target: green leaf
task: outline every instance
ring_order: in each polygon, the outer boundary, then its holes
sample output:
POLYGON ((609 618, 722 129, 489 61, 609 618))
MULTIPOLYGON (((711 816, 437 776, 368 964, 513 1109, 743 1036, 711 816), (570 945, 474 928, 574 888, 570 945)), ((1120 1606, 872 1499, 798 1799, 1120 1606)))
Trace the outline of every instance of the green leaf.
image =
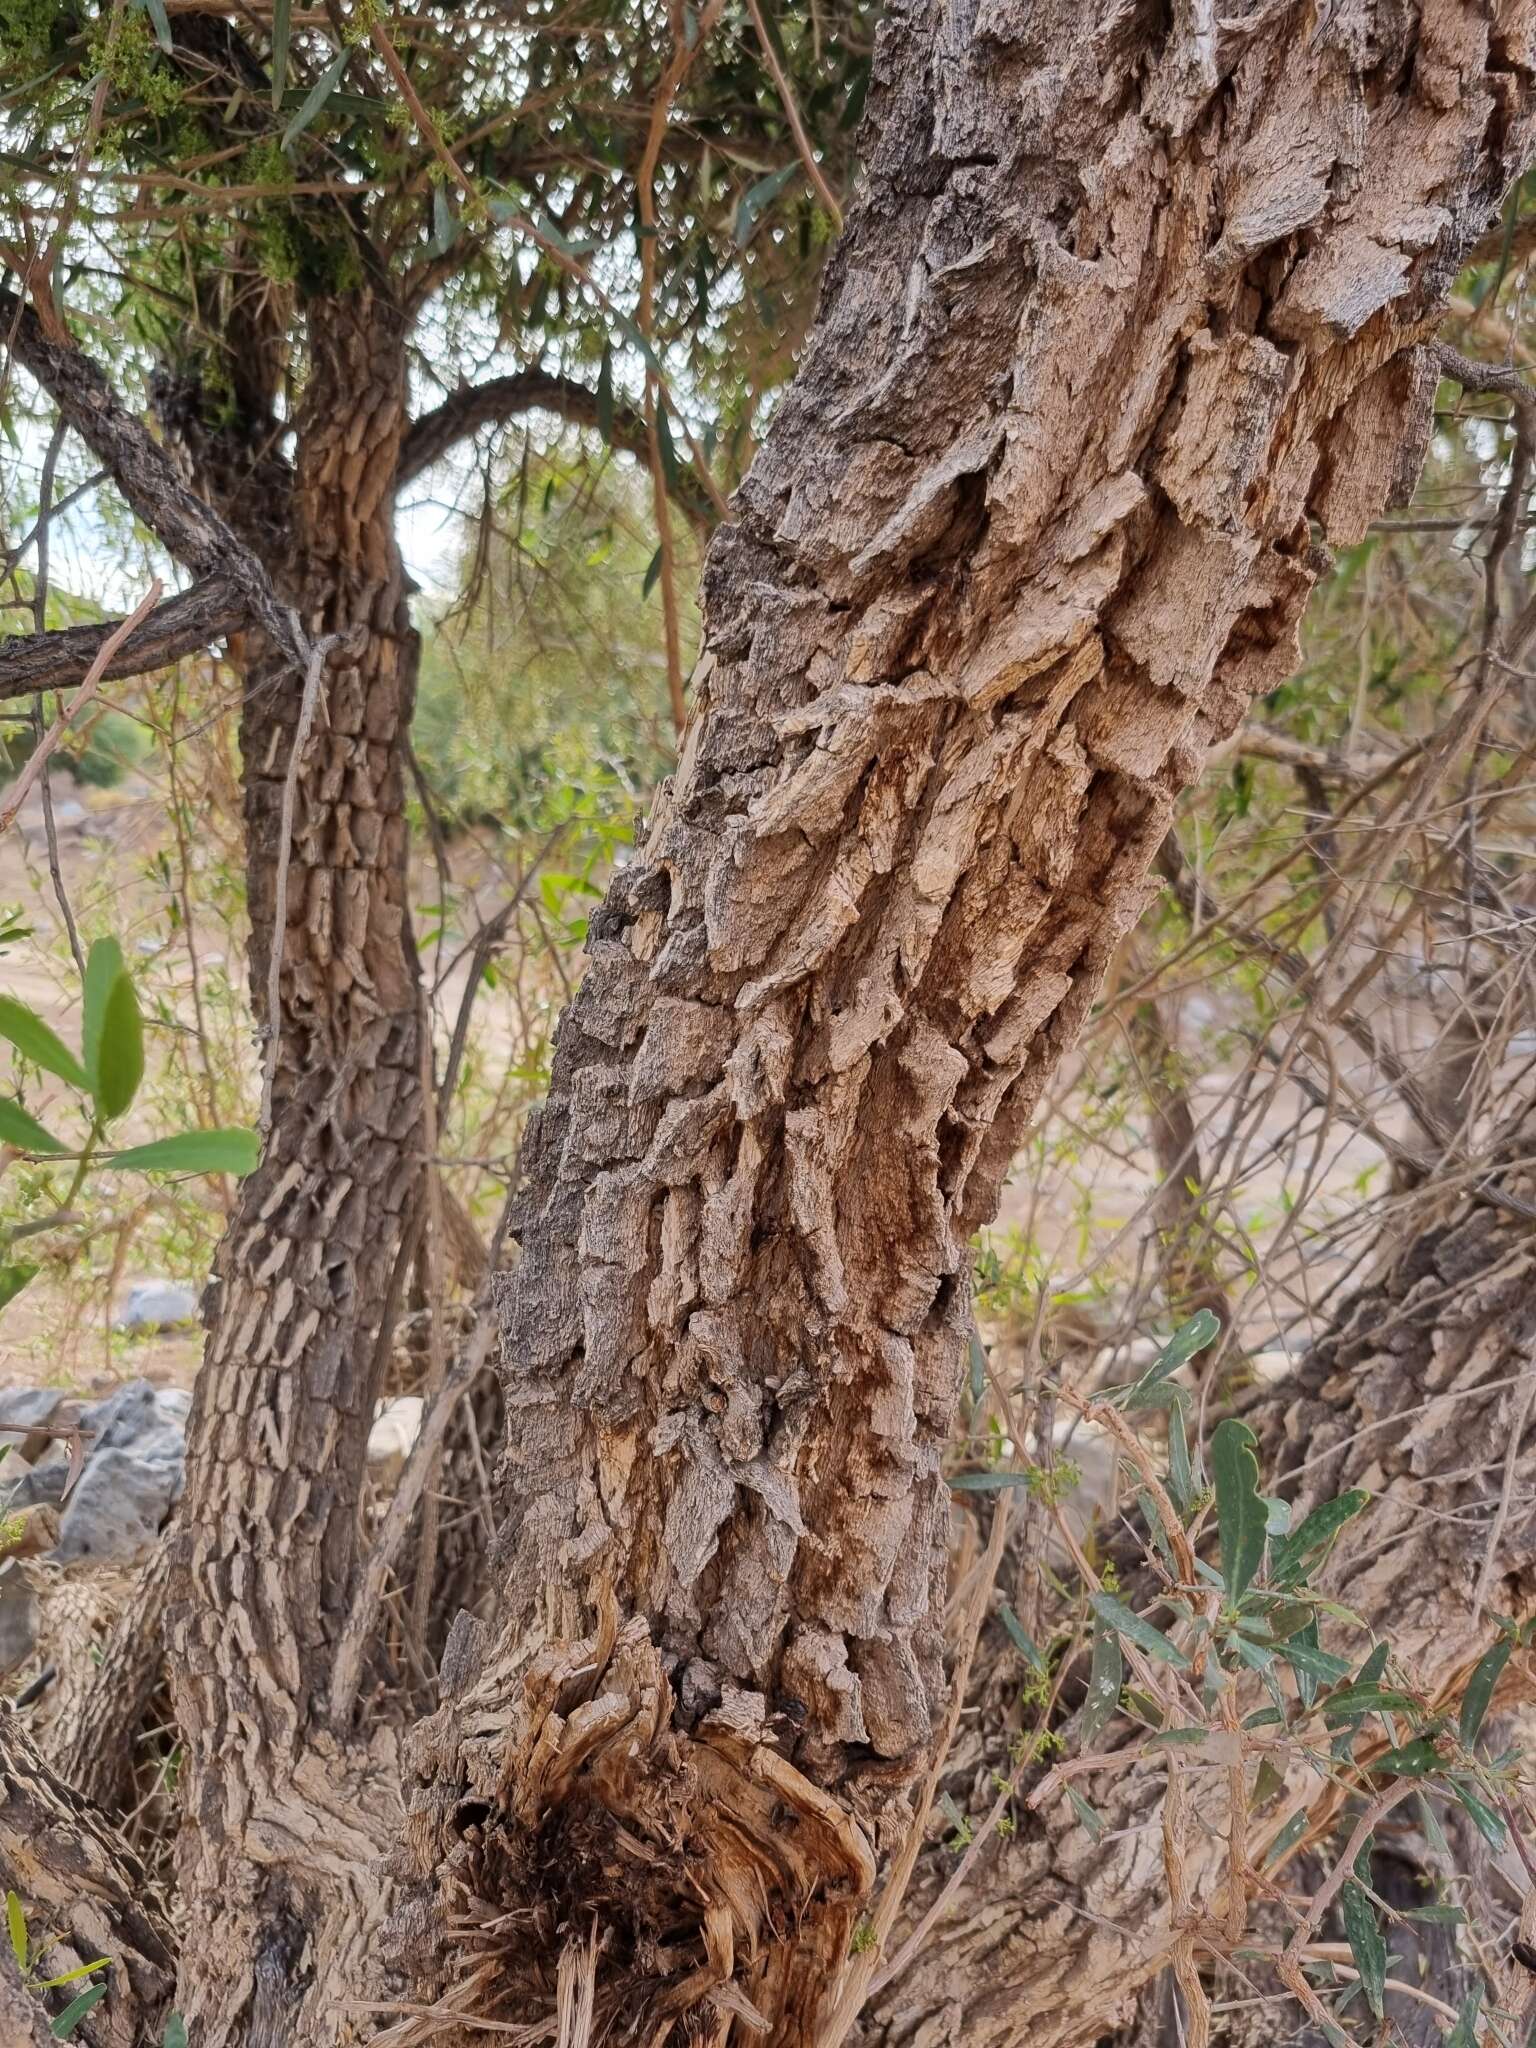
POLYGON ((104 1957, 78 1965, 73 1969, 42 1981, 41 1989, 54 1989, 81 1978, 111 1967, 112 1959, 104 1957))
POLYGON ((1439 1768, 1442 1761, 1433 1743, 1429 1738, 1421 1736, 1388 1751, 1374 1761, 1369 1768, 1391 1775, 1410 1777, 1425 1776, 1439 1768))
POLYGON ((666 406, 658 398, 656 402, 655 417, 659 450, 664 478, 669 490, 676 490, 679 480, 679 462, 666 406))
POLYGON ((24 1261, 0 1263, 0 1308, 4 1307, 22 1291, 36 1275, 39 1269, 37 1265, 24 1261))
POLYGON ((0 1097, 0 1141, 23 1151, 48 1155, 61 1155, 69 1149, 51 1135, 43 1126, 18 1104, 0 1097))
POLYGON ((1097 1617, 1118 1635, 1135 1644, 1156 1659, 1178 1669, 1186 1669, 1189 1665, 1189 1658, 1158 1629, 1108 1594, 1098 1592, 1090 1596, 1089 1605, 1097 1617))
POLYGON ((1313 1642, 1307 1640, 1308 1631, 1301 1631, 1286 1642, 1278 1653, 1290 1664, 1300 1680, 1304 1678, 1311 1683, 1311 1690, 1303 1693, 1305 1703, 1310 1704, 1317 1683, 1334 1684, 1348 1675, 1349 1667, 1347 1661, 1321 1649, 1313 1642))
POLYGON ((1302 1810, 1292 1816, 1277 1836, 1264 1858, 1265 1865, 1269 1866, 1276 1862, 1300 1839, 1306 1828, 1308 1817, 1306 1811, 1302 1810))
POLYGON ((744 195, 738 206, 734 237, 739 248, 745 245, 760 214, 784 189, 789 182, 802 172, 797 160, 786 165, 756 182, 744 195))
POLYGON ((1414 1713, 1419 1711, 1419 1703, 1400 1691, 1372 1682, 1358 1682, 1342 1687, 1324 1703, 1324 1718, 1331 1724, 1344 1719, 1372 1712, 1393 1713, 1414 1713))
POLYGON ((6 1892, 6 1910, 10 1943, 18 1965, 23 1972, 27 1970, 29 1949, 25 1912, 22 1902, 14 1889, 6 1892))
POLYGON ((107 995, 95 1070, 95 1098, 102 1121, 112 1121, 131 1105, 144 1073, 142 1026, 136 992, 127 972, 120 973, 107 995))
POLYGON ((1479 1982, 1461 2004, 1456 2022, 1444 2041, 1444 2048, 1477 2048, 1476 2023, 1483 1997, 1483 1986, 1479 1982))
POLYGON ((1193 1474, 1182 1405, 1175 1404, 1168 1416, 1169 1491, 1179 1512, 1186 1517, 1191 1513, 1198 1489, 1193 1474))
POLYGON ((1218 1425, 1211 1442, 1211 1457, 1220 1534, 1222 1575, 1230 1601, 1238 1601, 1256 1575, 1263 1561, 1266 1538, 1267 1510, 1260 1492, 1255 1435, 1244 1423, 1230 1417, 1218 1425))
POLYGON ((1370 1494, 1357 1488, 1314 1508, 1296 1529, 1272 1548, 1272 1575, 1276 1584, 1293 1583, 1304 1574, 1307 1559, 1330 1543, 1347 1522, 1359 1514, 1369 1504, 1370 1494))
POLYGON ((999 1611, 1001 1621, 1010 1639, 1019 1650, 1033 1671, 1038 1675, 1044 1675, 1048 1670, 1047 1660, 1019 1621, 1012 1607, 1005 1601, 999 1611))
POLYGON ((1211 1731, 1199 1726, 1190 1726, 1159 1731, 1149 1738, 1147 1746, 1154 1749, 1158 1748, 1193 1747, 1207 1742, 1211 1731))
POLYGON ((162 2038, 161 2048, 188 2048, 188 2036, 185 2022, 179 2013, 173 2011, 167 2019, 162 2038))
POLYGON ((1203 1309, 1177 1329, 1143 1376, 1131 1386, 1125 1396, 1124 1405, 1128 1410, 1153 1404, 1150 1398, 1153 1388, 1220 1336, 1220 1321, 1210 1309, 1203 1309))
POLYGON ((291 23, 291 0, 274 0, 272 20, 272 105, 274 112, 279 109, 286 86, 291 23))
POLYGON ((258 1163, 260 1147, 256 1132, 244 1128, 232 1127, 183 1133, 103 1156, 101 1166, 112 1169, 175 1172, 249 1174, 258 1163))
POLYGON ((599 371, 596 399, 598 429, 604 441, 612 445, 615 411, 612 350, 611 345, 605 342, 599 371))
POLYGON ((60 2040, 68 2040, 86 2017, 107 1994, 107 1985, 99 1984, 84 1991, 68 2005, 53 2021, 51 2031, 54 2038, 60 2040))
POLYGON ((1030 1470, 999 1471, 971 1472, 958 1475, 949 1481, 952 1491, 980 1493, 1031 1487, 1035 1476, 1030 1470))
POLYGON ((1513 1639, 1506 1639, 1496 1644, 1480 1661, 1468 1682, 1463 1698, 1459 1722, 1459 1732, 1462 1743, 1469 1749, 1473 1748, 1489 1707, 1499 1678, 1513 1651, 1513 1639))
POLYGON ((24 1057, 79 1089, 88 1090, 89 1081, 84 1067, 52 1029, 26 1005, 10 997, 0 996, 0 1036, 10 1041, 24 1057))
POLYGON ((1340 1903, 1345 1932, 1360 1978, 1362 1988, 1373 2015, 1379 2020, 1384 2016, 1384 1993, 1386 1970, 1386 1948, 1374 1910, 1367 1893, 1353 1877, 1342 1885, 1340 1903))
POLYGON ((1438 1903, 1415 1908, 1402 1908, 1403 1918, 1437 1925, 1458 1926, 1466 1923, 1467 1916, 1463 1909, 1452 1905, 1438 1903))
POLYGON ((663 563, 663 549, 658 546, 646 570, 642 583, 642 599, 648 598, 658 579, 663 563))
POLYGON ((344 47, 313 85, 281 138, 281 148, 286 152, 298 137, 315 119, 339 83, 350 58, 350 50, 344 47))
POLYGON ((970 1334, 968 1351, 971 1401, 973 1407, 978 1406, 982 1400, 986 1389, 988 1361, 986 1352, 974 1328, 970 1334))
POLYGON ((163 52, 170 54, 173 47, 172 35, 164 0, 140 0, 144 10, 149 15, 158 44, 163 52))
POLYGON ((117 981, 125 972, 121 948, 114 938, 102 938, 92 944, 87 961, 83 995, 82 1048, 84 1066, 92 1092, 96 1092, 100 1046, 105 1023, 108 998, 117 981))
POLYGON ((1077 1789, 1069 1783, 1066 1787, 1068 1799, 1079 1822, 1095 1842, 1102 1836, 1104 1824, 1102 1818, 1077 1789))
POLYGON ((1458 1781, 1452 1780, 1450 1784, 1451 1791, 1471 1817, 1486 1840, 1496 1848, 1502 1850, 1505 1845, 1506 1833, 1504 1822, 1474 1793, 1458 1781))
POLYGON ((1092 1633, 1092 1650, 1088 1689, 1080 1719, 1080 1733, 1084 1746, 1093 1741, 1116 1710, 1124 1677, 1123 1659, 1118 1638, 1110 1627, 1096 1623, 1092 1633))

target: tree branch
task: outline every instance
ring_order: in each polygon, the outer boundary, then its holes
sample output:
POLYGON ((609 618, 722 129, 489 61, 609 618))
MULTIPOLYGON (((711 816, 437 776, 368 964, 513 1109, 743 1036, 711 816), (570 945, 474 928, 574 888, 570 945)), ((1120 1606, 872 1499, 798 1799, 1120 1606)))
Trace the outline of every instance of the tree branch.
MULTIPOLYGON (((109 681, 152 672, 239 629, 247 622, 248 606, 227 576, 214 576, 160 603, 110 657, 101 672, 101 680, 109 681)), ((0 640, 0 700, 75 686, 89 672, 100 652, 124 622, 116 620, 0 640)))
POLYGON ((77 346, 50 340, 33 309, 0 285, 0 322, 16 356, 53 400, 63 418, 109 472, 131 510, 177 561, 201 579, 222 577, 243 604, 247 618, 299 667, 308 666, 309 646, 296 615, 279 602, 264 567, 221 518, 182 482, 164 451, 116 397, 98 365, 77 346))
MULTIPOLYGON (((573 425, 601 429, 597 394, 576 380, 535 367, 459 389, 408 428, 397 473, 397 489, 412 481, 455 446, 487 425, 503 422, 531 410, 545 410, 573 425)), ((646 421, 642 413, 628 404, 615 403, 608 435, 613 445, 643 464, 648 460, 646 421)), ((692 475, 682 469, 672 486, 672 496, 699 532, 708 533, 715 523, 715 511, 692 475)))

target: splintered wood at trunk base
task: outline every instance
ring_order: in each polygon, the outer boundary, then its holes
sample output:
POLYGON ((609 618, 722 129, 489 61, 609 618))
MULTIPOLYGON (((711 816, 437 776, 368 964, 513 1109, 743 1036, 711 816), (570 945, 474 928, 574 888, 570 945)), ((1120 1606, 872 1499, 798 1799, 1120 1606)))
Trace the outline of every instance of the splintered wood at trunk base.
POLYGON ((1147 871, 1184 785, 1295 660, 1297 624, 1325 557, 1310 533, 1352 542, 1417 473, 1436 380, 1419 343, 1531 148, 1533 0, 1269 8, 1164 34, 1147 11, 1079 0, 902 0, 879 32, 864 190, 830 266, 813 340, 708 565, 696 706, 676 775, 591 928, 589 974, 562 1022, 550 1098, 525 1147, 521 1267, 502 1298, 507 1415, 496 1620, 459 1628, 444 1666, 448 1705, 410 1740, 404 1900, 390 1939, 417 1992, 393 2039, 456 2038, 444 2015, 559 2024, 562 2040, 818 2042, 883 1853, 901 1838, 943 1693, 944 1448, 967 1348, 969 1236, 990 1215, 1018 1138, 1149 893, 1147 871))
POLYGON ((198 2047, 354 2038, 359 2023, 347 2008, 386 1892, 374 1865, 398 1832, 397 1767, 387 1731, 367 1744, 328 1716, 329 1683, 352 1596, 359 1495, 396 1260, 423 1174, 419 1000, 407 901, 404 765, 417 659, 393 528, 393 484, 404 424, 404 328, 387 302, 361 291, 311 311, 311 371, 299 420, 283 591, 311 635, 350 634, 356 653, 324 674, 324 701, 298 765, 285 903, 276 928, 284 798, 305 680, 264 654, 253 664, 243 717, 253 993, 265 1026, 279 1030, 271 1130, 218 1253, 209 1336, 189 1426, 186 1488, 175 1532, 167 1632, 176 1710, 186 1745, 180 1873, 186 1920, 179 2001, 198 2047), (281 947, 278 1017, 264 1015, 272 947, 281 947))

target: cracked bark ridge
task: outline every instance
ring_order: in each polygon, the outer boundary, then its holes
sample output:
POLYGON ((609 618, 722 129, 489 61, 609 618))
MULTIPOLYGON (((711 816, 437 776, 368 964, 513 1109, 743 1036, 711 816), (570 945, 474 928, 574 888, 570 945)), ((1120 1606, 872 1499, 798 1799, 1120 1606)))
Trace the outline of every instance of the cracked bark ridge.
POLYGON ((550 1097, 524 1149, 523 1262, 502 1298, 507 1413, 498 1619, 456 1637, 450 1705, 414 1739, 406 1863, 416 1887, 395 1928, 423 1996, 519 2019, 553 2004, 592 1925, 595 2009, 722 2041, 739 2019, 773 2044, 811 2040, 942 1697, 943 1449, 966 1353, 970 1232, 990 1215, 1018 1137, 1148 895, 1146 874, 1183 786, 1295 659, 1297 623, 1324 558, 1310 531, 1349 539, 1402 482, 1430 397, 1416 347, 1531 148, 1533 0, 1346 0, 1324 11, 1245 9, 1206 33, 1103 0, 903 0, 878 40, 865 188, 827 272, 813 340, 707 567, 695 715, 640 852, 591 922, 588 975, 561 1025, 550 1097), (508 1912, 535 1938, 467 1940, 508 1912))
MULTIPOLYGON (((174 1957, 165 1911, 138 1857, 102 1815, 44 1761, 14 1710, 0 1708, 0 1891, 15 1891, 22 1901, 31 1940, 52 1936, 39 1974, 51 1977, 103 1956, 115 1959, 104 1979, 110 1990, 73 2037, 87 2048, 140 2048, 141 2042, 158 2041, 173 1982, 174 1957)), ((0 2038, 18 2043, 49 2039, 49 2021, 81 1987, 66 1987, 50 2013, 16 1973, 5 1943, 6 1969, 0 1979, 0 2038)))
MULTIPOLYGON (((1429 1697, 1453 1705, 1495 1632, 1488 1615, 1474 1621, 1474 1596, 1490 1543, 1490 1517, 1507 1468, 1515 1473, 1514 1506, 1500 1533, 1488 1609, 1522 1618, 1536 1612, 1536 1512, 1532 1508, 1536 1431, 1528 1414, 1530 1362, 1536 1339, 1536 1230, 1474 1192, 1436 1201, 1376 1277, 1353 1297, 1287 1380, 1264 1391, 1245 1417, 1258 1436, 1265 1483, 1292 1500, 1296 1517, 1353 1486, 1371 1491, 1372 1508, 1342 1534, 1322 1584, 1384 1638, 1429 1697)), ((1095 1843, 1058 1801, 999 1848, 969 1901, 937 1926, 928 1947, 867 2013, 858 2040, 884 2048, 998 2048, 1026 2037, 1040 2048, 1062 2048, 1104 2037, 1128 2016, 1139 1988, 1166 1962, 1172 1940, 1163 1857, 1164 1769, 1129 1764, 1120 1780, 1096 1777, 1093 1794, 1108 1840, 1095 1843)), ((1213 1910, 1224 1882, 1223 1810, 1190 1831, 1185 1846, 1193 1911, 1213 1910)), ((1250 1852, 1258 1859, 1294 1809, 1287 1799, 1302 1791, 1317 1811, 1324 1788, 1315 1777, 1268 1805, 1250 1822, 1250 1852)), ((1498 1693, 1501 1712, 1514 1704, 1533 1674, 1517 1659, 1498 1693)), ((930 1860, 914 1908, 949 1874, 930 1860)), ((1529 1169, 1506 1178, 1527 1203, 1536 1186, 1529 1169)), ((1529 1128, 1510 1156, 1530 1158, 1529 1128)))
POLYGON ((366 290, 315 304, 280 580, 310 634, 350 634, 360 652, 325 676, 323 708, 300 766, 282 930, 275 929, 283 801, 302 688, 271 646, 254 651, 242 717, 253 996, 263 1024, 280 1028, 271 1132, 219 1250, 209 1305, 209 1335, 189 1425, 186 1488, 174 1532, 167 1637, 176 1711, 186 1742, 180 1875, 187 1922, 179 2000, 199 2047, 353 2038, 360 1962, 387 1895, 373 1867, 398 1828, 397 1765, 387 1730, 369 1742, 328 1720, 328 1678, 353 1593, 361 1480, 397 1255, 422 1178, 419 996, 407 905, 404 751, 413 702, 416 650, 393 528, 393 487, 405 425, 404 323, 385 297, 366 290), (264 1016, 272 947, 281 947, 278 1018, 264 1016))

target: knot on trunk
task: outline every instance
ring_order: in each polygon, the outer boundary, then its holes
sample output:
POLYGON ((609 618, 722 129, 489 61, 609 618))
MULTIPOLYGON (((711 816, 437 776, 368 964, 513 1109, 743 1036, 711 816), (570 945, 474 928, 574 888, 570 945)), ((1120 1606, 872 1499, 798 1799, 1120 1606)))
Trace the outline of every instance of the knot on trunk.
POLYGON ((810 2043, 831 2000, 876 1875, 873 1849, 858 1822, 771 1746, 760 1714, 723 1707, 690 1733, 677 1726, 667 1664, 640 1616, 621 1623, 611 1602, 593 1637, 544 1649, 529 1661, 513 1643, 492 1650, 458 1703, 423 1726, 412 1741, 414 1774, 429 1794, 414 1810, 404 1853, 415 1890, 396 1917, 389 1942, 421 1999, 382 2038, 394 2048, 471 2036, 473 2021, 515 2022, 576 2048, 620 2025, 625 2038, 650 2044, 724 2042, 734 2025, 767 2044, 810 2043))

